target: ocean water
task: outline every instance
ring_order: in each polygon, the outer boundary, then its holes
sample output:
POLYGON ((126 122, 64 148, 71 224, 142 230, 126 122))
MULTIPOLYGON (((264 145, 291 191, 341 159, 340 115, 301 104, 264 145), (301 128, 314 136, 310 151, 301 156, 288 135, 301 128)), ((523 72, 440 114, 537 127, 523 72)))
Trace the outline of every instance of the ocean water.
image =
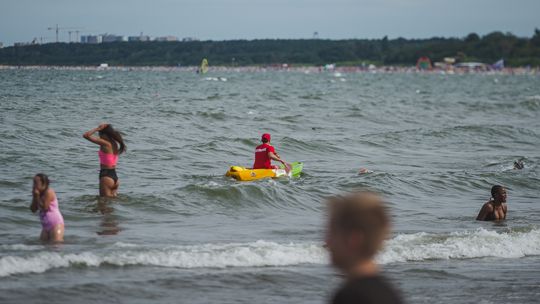
POLYGON ((0 70, 0 303, 20 303, 320 303, 326 303, 343 278, 331 268, 323 244, 326 197, 358 189, 380 190, 388 201, 393 220, 393 233, 377 258, 385 274, 401 290, 407 303, 537 303, 540 296, 540 169, 540 79, 539 75, 332 73, 210 71, 205 77, 184 71, 125 71, 0 70), (129 149, 119 162, 120 196, 113 201, 98 200, 98 147, 82 139, 83 132, 107 121, 123 132, 129 149), (252 165, 254 148, 263 132, 271 132, 276 149, 286 161, 304 161, 304 172, 300 178, 239 183, 223 176, 230 165, 252 165), (32 176, 40 171, 50 175, 66 223, 65 244, 55 246, 39 243, 40 219, 30 211, 32 176), (490 187, 498 183, 508 189, 508 219, 500 223, 474 221, 480 206, 490 198, 490 187), (512 163, 519 158, 525 162, 524 170, 512 170, 512 163), (358 174, 360 168, 368 168, 370 173, 358 174))

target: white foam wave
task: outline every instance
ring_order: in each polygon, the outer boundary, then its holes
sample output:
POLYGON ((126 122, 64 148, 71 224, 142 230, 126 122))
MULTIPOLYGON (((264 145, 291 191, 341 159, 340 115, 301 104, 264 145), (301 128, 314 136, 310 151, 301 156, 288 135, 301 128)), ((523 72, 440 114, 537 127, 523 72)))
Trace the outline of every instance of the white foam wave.
POLYGON ((139 245, 131 243, 117 242, 113 244, 113 246, 121 248, 135 248, 139 247, 139 245))
MULTIPOLYGON (((257 241, 250 243, 216 244, 207 244, 187 246, 173 246, 158 248, 149 248, 134 244, 116 243, 104 251, 90 251, 79 253, 65 253, 57 251, 47 251, 31 252, 15 256, 5 255, 0 257, 0 277, 29 273, 40 273, 56 268, 62 268, 75 266, 96 267, 103 265, 125 266, 136 265, 183 268, 265 267, 310 264, 328 264, 328 255, 321 243, 315 242, 289 243, 283 244, 266 241, 257 241)), ((500 233, 483 229, 471 231, 456 232, 445 234, 416 233, 398 235, 387 241, 385 248, 377 258, 379 263, 384 264, 412 261, 419 261, 443 259, 464 259, 488 257, 511 258, 520 258, 526 256, 540 255, 540 230, 536 229, 525 232, 510 232, 500 233)))
POLYGON ((0 250, 5 251, 3 250, 10 251, 34 251, 44 249, 45 247, 41 245, 34 245, 16 244, 3 244, 5 245, 0 245, 0 250))
POLYGON ((42 252, 28 256, 5 256, 0 258, 0 277, 25 273, 41 273, 54 268, 70 267, 76 265, 95 267, 105 264, 120 266, 139 265, 186 268, 211 268, 244 267, 283 266, 306 264, 320 264, 326 262, 326 253, 320 244, 312 243, 297 243, 281 244, 264 241, 258 241, 253 243, 241 244, 227 244, 221 245, 211 244, 167 247, 161 249, 115 250, 104 253, 90 252, 64 254, 57 252, 42 252))
POLYGON ((209 81, 218 81, 227 82, 228 80, 227 78, 223 77, 207 77, 205 78, 204 79, 204 80, 209 81))
POLYGON ((384 251, 379 255, 378 260, 381 264, 410 261, 418 261, 440 259, 464 259, 488 257, 511 258, 517 258, 534 255, 540 255, 540 230, 532 230, 528 232, 518 232, 500 233, 483 229, 472 231, 455 232, 444 235, 421 233, 403 235, 399 235, 388 241, 384 251))

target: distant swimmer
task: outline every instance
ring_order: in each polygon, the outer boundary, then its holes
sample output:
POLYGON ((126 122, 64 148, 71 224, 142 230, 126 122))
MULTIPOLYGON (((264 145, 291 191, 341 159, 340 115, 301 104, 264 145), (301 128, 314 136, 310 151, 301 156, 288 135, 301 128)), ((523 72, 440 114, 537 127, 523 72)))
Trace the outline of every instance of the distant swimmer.
POLYGON ((360 175, 364 174, 373 173, 373 171, 366 168, 360 168, 358 174, 360 175))
POLYGON ((495 221, 502 220, 506 219, 507 209, 506 198, 507 200, 507 193, 505 188, 499 185, 492 186, 491 192, 492 198, 487 202, 483 205, 476 219, 476 220, 487 221, 495 221))
POLYGON ((514 169, 516 169, 520 170, 524 168, 524 162, 522 160, 518 160, 514 162, 514 169))
POLYGON ((59 210, 57 197, 55 191, 49 187, 50 182, 48 177, 44 174, 40 173, 35 175, 33 179, 32 201, 30 208, 33 213, 39 210, 40 220, 42 225, 42 229, 40 237, 41 241, 63 242, 64 232, 64 220, 62 215, 59 210))
POLYGON ((287 168, 291 168, 286 162, 282 160, 275 150, 275 149, 270 143, 271 139, 271 135, 267 133, 264 133, 261 138, 262 144, 256 147, 255 152, 255 160, 253 165, 253 169, 276 169, 280 167, 271 164, 271 160, 277 161, 283 164, 287 168))
POLYGON ((83 137, 88 140, 100 146, 98 154, 100 163, 99 184, 99 188, 100 196, 105 197, 116 197, 119 185, 118 177, 116 171, 116 167, 119 155, 126 151, 126 146, 123 140, 121 133, 116 130, 109 124, 102 124, 95 128, 83 134, 83 137), (92 136, 95 132, 99 132, 99 137, 92 136))
POLYGON ((384 240, 390 233, 390 220, 381 197, 377 193, 367 192, 360 192, 341 197, 330 199, 328 205, 329 212, 326 236, 326 246, 330 253, 331 264, 344 274, 346 280, 333 296, 331 303, 336 304, 360 303, 393 304, 403 303, 400 295, 380 272, 375 260, 375 255, 382 249, 384 240))

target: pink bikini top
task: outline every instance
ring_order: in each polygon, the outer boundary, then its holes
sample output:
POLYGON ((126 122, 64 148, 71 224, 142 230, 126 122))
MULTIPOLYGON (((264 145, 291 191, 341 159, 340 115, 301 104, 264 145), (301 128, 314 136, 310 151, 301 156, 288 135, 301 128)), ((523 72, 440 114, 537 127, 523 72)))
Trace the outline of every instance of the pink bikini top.
POLYGON ((111 153, 106 153, 100 150, 99 150, 98 154, 100 163, 101 165, 110 166, 116 166, 118 159, 118 155, 111 153))

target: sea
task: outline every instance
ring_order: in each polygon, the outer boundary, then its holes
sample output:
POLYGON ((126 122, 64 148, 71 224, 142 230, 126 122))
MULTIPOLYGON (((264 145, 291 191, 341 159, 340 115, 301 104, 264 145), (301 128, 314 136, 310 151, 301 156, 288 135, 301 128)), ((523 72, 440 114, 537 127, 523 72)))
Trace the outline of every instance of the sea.
POLYGON ((383 273, 401 293, 406 303, 538 303, 540 298, 540 76, 497 73, 340 72, 301 70, 211 70, 203 76, 187 70, 131 69, 0 69, 0 303, 328 303, 344 277, 330 265, 324 242, 328 197, 359 190, 375 190, 383 195, 392 218, 392 231, 377 259, 383 273), (98 198, 98 146, 86 141, 81 135, 101 123, 110 123, 123 133, 128 151, 120 157, 117 171, 120 181, 119 198, 106 200, 98 198), (224 176, 230 165, 251 166, 262 133, 271 133, 273 145, 284 160, 304 162, 301 177, 240 182, 224 176), (33 175, 42 172, 49 176, 65 221, 65 243, 57 245, 40 243, 40 218, 29 210, 33 175), (482 205, 491 198, 490 188, 498 183, 508 189, 508 218, 501 222, 481 222, 474 220, 482 205), (526 166, 518 171, 512 166, 519 159, 526 166))

